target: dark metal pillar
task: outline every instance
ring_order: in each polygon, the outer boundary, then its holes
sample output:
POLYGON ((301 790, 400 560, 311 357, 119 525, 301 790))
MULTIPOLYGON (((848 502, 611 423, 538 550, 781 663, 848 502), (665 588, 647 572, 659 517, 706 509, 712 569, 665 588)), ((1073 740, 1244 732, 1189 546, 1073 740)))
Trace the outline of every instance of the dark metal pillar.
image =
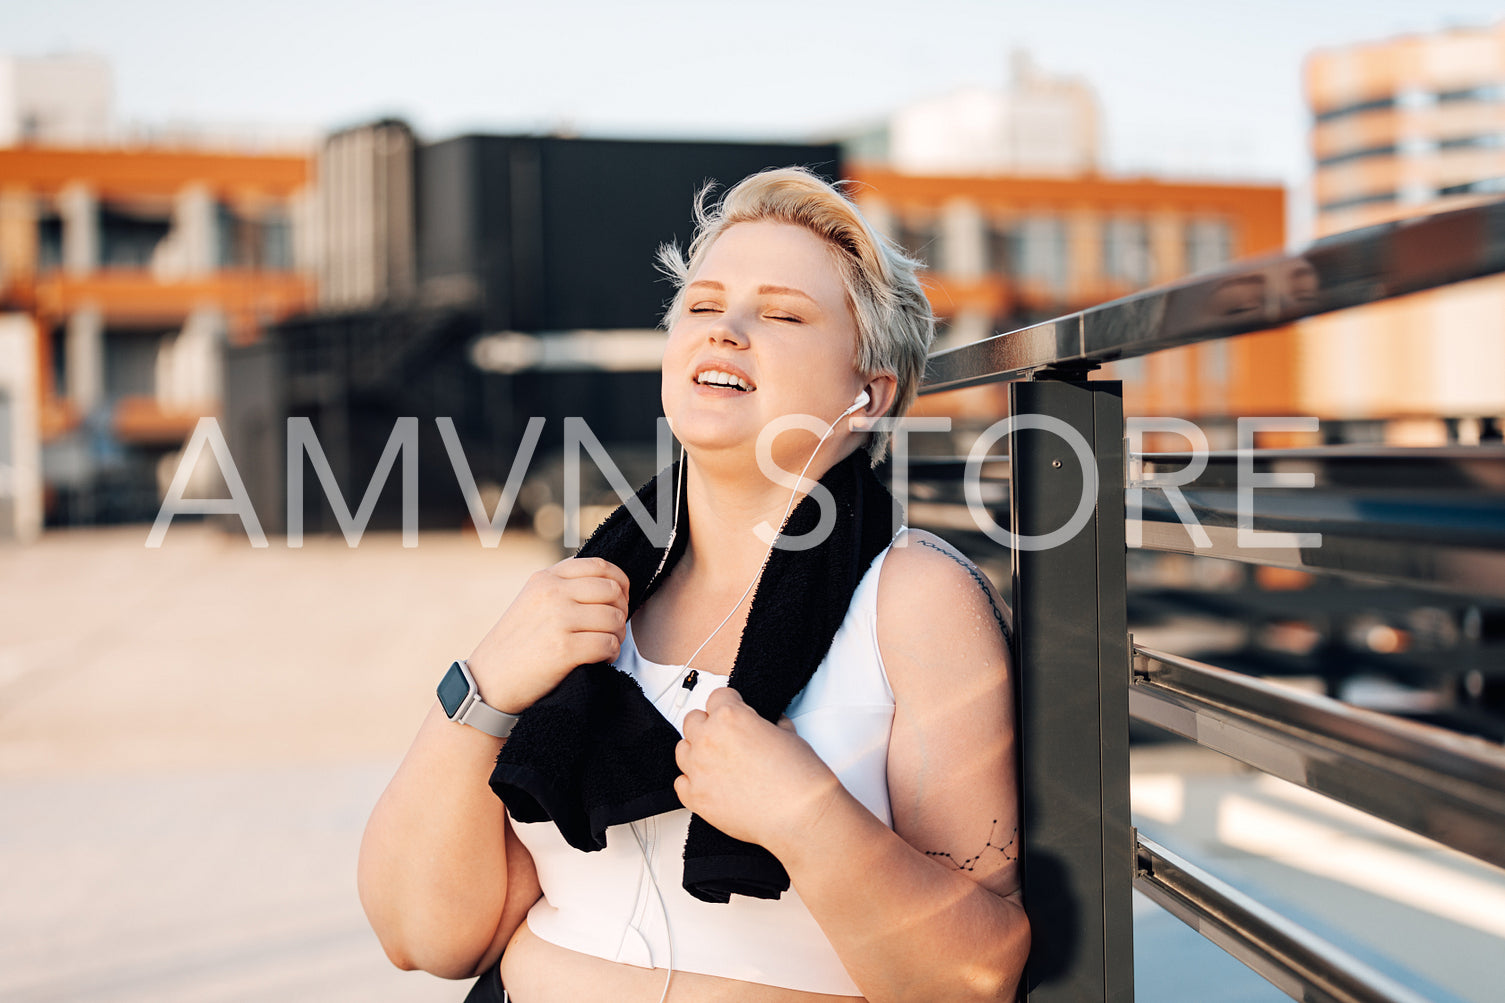
POLYGON ((1121 383, 1040 379, 1010 385, 1011 413, 1016 420, 1032 414, 1065 422, 1095 459, 1096 484, 1090 516, 1070 538, 1040 549, 1039 540, 1069 523, 1090 483, 1071 439, 1048 429, 1014 428, 1009 437, 1012 503, 1014 617, 1020 698, 1025 903, 1032 923, 1034 945, 1026 975, 1029 1003, 1131 1002, 1133 998, 1132 915, 1130 902, 1135 859, 1128 790, 1128 688, 1130 675, 1125 603, 1124 455, 1121 383))

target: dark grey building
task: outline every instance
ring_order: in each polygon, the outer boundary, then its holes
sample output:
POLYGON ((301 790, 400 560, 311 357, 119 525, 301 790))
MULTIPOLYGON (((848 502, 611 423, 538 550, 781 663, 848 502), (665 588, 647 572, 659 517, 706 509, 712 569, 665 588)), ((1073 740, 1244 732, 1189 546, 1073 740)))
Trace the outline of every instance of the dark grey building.
MULTIPOLYGON (((228 353, 225 397, 226 435, 264 527, 274 532, 285 529, 286 418, 309 417, 350 510, 355 511, 399 416, 419 417, 420 519, 424 526, 460 527, 470 519, 434 419, 452 417, 478 484, 503 484, 529 418, 541 415, 547 422, 530 471, 532 484, 514 515, 525 516, 557 496, 564 416, 582 416, 631 477, 651 474, 660 389, 651 336, 671 291, 653 262, 659 244, 690 240, 693 196, 708 181, 727 186, 762 168, 801 164, 835 180, 841 172, 839 147, 828 145, 664 142, 497 136, 466 136, 413 148, 413 288, 370 291, 369 306, 300 317, 269 332, 261 343, 228 353), (549 347, 502 363, 476 347, 481 343, 549 347), (603 349, 641 345, 625 355, 603 349)), ((305 527, 310 531, 338 528, 317 477, 305 472, 305 527)), ((358 176, 350 151, 367 148, 382 156, 382 177, 402 177, 392 163, 392 144, 353 144, 348 130, 339 136, 342 171, 358 176)), ((395 528, 400 516, 399 475, 393 470, 371 520, 372 528, 395 528)))

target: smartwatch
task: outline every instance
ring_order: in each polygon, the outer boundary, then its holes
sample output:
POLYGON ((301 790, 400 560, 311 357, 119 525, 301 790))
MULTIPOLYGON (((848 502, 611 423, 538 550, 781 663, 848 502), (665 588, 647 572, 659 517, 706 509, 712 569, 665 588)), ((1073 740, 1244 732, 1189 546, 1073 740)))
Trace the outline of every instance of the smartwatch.
POLYGON ((475 681, 465 660, 456 660, 450 666, 437 687, 437 696, 448 718, 455 723, 469 725, 497 738, 507 738, 519 718, 488 706, 481 698, 475 681))

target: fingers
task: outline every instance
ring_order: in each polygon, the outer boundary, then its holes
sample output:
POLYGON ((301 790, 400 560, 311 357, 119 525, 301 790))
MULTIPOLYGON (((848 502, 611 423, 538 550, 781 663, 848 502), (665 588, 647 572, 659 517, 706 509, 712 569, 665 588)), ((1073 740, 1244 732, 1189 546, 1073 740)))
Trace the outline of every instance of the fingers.
POLYGON ((567 660, 572 664, 579 665, 594 664, 600 662, 613 662, 620 654, 622 639, 616 633, 585 631, 572 633, 566 642, 567 660))
POLYGON ((625 627, 627 620, 625 611, 614 605, 588 604, 578 604, 566 614, 565 621, 569 629, 575 632, 599 632, 613 634, 620 639, 625 636, 625 627))
POLYGON ((575 602, 618 606, 626 611, 626 594, 616 582, 608 578, 593 577, 555 578, 547 583, 547 588, 554 594, 575 602))
POLYGON ((681 732, 686 741, 694 740, 694 734, 702 727, 708 716, 705 711, 697 710, 691 710, 685 715, 681 727, 681 732))
POLYGON ((630 587, 629 580, 623 571, 612 563, 600 558, 570 558, 556 564, 550 570, 560 578, 574 579, 583 578, 602 578, 611 580, 618 585, 625 597, 630 587))
POLYGON ((705 708, 707 713, 726 707, 746 706, 745 702, 738 691, 730 686, 726 686, 713 691, 706 700, 705 708))

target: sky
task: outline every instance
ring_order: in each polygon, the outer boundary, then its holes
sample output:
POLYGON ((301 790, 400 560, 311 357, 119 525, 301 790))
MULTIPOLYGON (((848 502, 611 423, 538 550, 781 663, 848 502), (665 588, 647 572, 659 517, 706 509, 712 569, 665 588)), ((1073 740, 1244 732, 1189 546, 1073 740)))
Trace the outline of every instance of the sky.
POLYGON ((549 132, 656 138, 826 139, 880 119, 899 104, 969 85, 1002 85, 1012 50, 1024 49, 1046 73, 1084 76, 1097 90, 1104 110, 1106 167, 1115 173, 1282 180, 1299 194, 1310 167, 1301 81, 1303 59, 1312 49, 1453 26, 1490 24, 1505 17, 1505 3, 1476 0, 1266 0, 1260 4, 1193 0, 1038 0, 1029 4, 988 0, 686 2, 682 0, 557 0, 523 3, 500 0, 365 0, 361 5, 325 0, 193 0, 14 0, 0 6, 0 54, 87 52, 106 56, 114 68, 118 119, 149 127, 185 123, 320 130, 392 115, 407 119, 428 140, 470 131, 549 132))

